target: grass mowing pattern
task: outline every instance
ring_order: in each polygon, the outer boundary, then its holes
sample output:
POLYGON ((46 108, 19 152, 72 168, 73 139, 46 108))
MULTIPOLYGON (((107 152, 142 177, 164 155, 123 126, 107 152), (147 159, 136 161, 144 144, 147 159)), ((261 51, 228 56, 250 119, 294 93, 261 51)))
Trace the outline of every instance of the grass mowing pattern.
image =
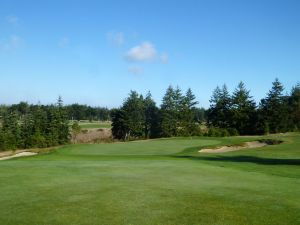
POLYGON ((300 137, 297 133, 278 137, 285 141, 283 144, 248 150, 218 154, 208 154, 198 153, 198 149, 211 145, 235 144, 259 138, 187 138, 165 139, 124 143, 66 146, 51 153, 32 157, 0 161, 0 224, 8 225, 13 224, 60 224, 143 225, 183 225, 206 224, 260 224, 265 225, 300 224, 300 137))

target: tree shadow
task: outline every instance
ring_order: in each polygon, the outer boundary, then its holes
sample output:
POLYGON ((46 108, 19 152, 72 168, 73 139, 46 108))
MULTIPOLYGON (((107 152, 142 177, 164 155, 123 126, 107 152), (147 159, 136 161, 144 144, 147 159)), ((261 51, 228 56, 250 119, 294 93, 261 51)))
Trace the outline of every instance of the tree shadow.
POLYGON ((195 160, 215 161, 224 162, 242 162, 259 164, 266 165, 291 165, 300 166, 300 159, 289 159, 269 158, 262 158, 254 156, 215 156, 211 157, 205 156, 198 157, 190 156, 177 156, 175 157, 183 158, 187 158, 195 160))

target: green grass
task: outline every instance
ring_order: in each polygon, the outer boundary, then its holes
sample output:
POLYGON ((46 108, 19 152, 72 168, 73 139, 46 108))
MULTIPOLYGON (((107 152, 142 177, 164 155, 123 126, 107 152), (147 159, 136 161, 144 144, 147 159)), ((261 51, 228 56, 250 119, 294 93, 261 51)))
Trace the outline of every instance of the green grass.
POLYGON ((300 134, 289 134, 271 137, 284 140, 283 144, 248 150, 218 154, 208 154, 198 153, 198 149, 210 146, 236 144, 246 141, 259 139, 259 137, 205 138, 178 138, 122 143, 65 146, 51 153, 31 157, 0 161, 0 224, 29 224, 61 224, 141 225, 194 225, 198 224, 213 225, 257 224, 268 225, 300 224, 300 134))
MULTIPOLYGON (((82 129, 100 128, 111 128, 111 123, 109 122, 95 121, 91 122, 87 121, 80 121, 79 124, 82 129)), ((69 123, 72 124, 72 122, 69 123)))

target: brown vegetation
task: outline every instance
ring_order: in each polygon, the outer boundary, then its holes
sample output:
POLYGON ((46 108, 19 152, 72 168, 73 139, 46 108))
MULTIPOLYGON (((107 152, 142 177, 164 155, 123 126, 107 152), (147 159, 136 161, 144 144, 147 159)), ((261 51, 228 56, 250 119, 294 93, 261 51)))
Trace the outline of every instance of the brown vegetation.
POLYGON ((85 129, 75 136, 74 134, 72 137, 72 143, 91 143, 108 142, 112 140, 112 136, 111 129, 107 128, 92 128, 88 129, 85 129))

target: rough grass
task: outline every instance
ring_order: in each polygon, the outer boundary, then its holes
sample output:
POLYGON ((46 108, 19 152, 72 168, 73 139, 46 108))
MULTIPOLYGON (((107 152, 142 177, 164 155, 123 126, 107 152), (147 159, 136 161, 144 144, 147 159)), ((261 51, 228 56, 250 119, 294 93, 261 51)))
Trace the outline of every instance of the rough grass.
POLYGON ((109 122, 103 122, 95 121, 93 122, 80 122, 79 124, 82 129, 97 128, 111 128, 111 123, 109 122))
POLYGON ((58 149, 51 153, 25 158, 14 159, 0 162, 0 224, 8 225, 13 224, 60 224, 143 225, 162 225, 229 224, 256 224, 267 225, 300 224, 300 134, 289 134, 271 138, 285 140, 281 145, 271 145, 263 148, 216 154, 208 154, 198 153, 198 149, 211 146, 236 144, 251 140, 257 140, 257 137, 209 138, 180 138, 122 143, 66 146, 58 149))
MULTIPOLYGON (((82 129, 86 129, 103 128, 111 128, 111 122, 109 121, 91 121, 91 122, 87 120, 83 120, 79 121, 79 125, 82 129)), ((73 123, 72 121, 69 121, 69 126, 71 127, 73 123)))

